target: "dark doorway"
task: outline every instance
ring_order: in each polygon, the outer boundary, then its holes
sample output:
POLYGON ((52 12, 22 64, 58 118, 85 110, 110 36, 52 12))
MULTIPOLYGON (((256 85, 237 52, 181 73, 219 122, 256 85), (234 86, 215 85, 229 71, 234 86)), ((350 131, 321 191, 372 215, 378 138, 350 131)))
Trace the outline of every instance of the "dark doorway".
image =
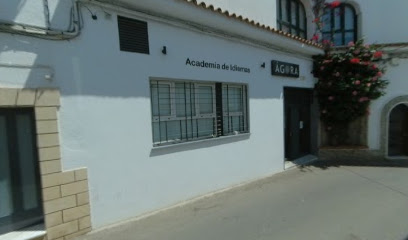
POLYGON ((30 108, 21 108, 17 109, 11 108, 0 108, 0 235, 9 232, 14 231, 32 225, 43 222, 43 215, 41 191, 36 138, 34 114, 34 109, 30 108))
POLYGON ((312 126, 312 118, 313 90, 297 88, 284 88, 285 128, 285 158, 289 160, 293 160, 309 154, 312 152, 312 132, 314 128, 312 126))
POLYGON ((393 109, 390 114, 389 120, 388 151, 389 156, 408 156, 408 106, 404 104, 400 104, 393 109))

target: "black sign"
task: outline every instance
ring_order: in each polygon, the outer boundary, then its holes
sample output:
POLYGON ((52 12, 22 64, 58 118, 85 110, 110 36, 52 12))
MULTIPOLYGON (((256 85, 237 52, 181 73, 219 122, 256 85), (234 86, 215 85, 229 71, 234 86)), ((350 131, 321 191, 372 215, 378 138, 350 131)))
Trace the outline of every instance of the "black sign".
POLYGON ((299 76, 299 65, 295 64, 288 63, 284 62, 276 61, 273 60, 271 65, 272 67, 272 75, 282 76, 287 77, 291 77, 298 78, 299 76))

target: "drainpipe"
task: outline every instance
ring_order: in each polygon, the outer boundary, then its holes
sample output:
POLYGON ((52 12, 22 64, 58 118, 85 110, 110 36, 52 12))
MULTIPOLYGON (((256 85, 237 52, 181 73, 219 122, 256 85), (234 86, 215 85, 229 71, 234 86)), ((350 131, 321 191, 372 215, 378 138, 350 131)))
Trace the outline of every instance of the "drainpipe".
POLYGON ((28 36, 45 39, 52 40, 68 40, 73 39, 80 35, 81 28, 80 23, 80 4, 78 0, 73 0, 73 5, 71 11, 71 20, 70 24, 73 28, 65 30, 52 29, 50 25, 50 21, 48 4, 48 0, 43 0, 46 22, 46 27, 30 26, 32 25, 25 24, 9 23, 11 22, 0 21, 0 32, 3 32, 28 36))
POLYGON ((46 28, 49 29, 51 28, 50 17, 49 7, 48 4, 48 0, 43 0, 44 11, 45 19, 46 28))

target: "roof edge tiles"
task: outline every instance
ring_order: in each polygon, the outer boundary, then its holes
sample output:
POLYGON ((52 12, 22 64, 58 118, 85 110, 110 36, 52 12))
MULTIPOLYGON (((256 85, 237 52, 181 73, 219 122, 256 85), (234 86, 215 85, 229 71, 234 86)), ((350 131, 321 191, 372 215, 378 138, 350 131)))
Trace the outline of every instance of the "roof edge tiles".
POLYGON ((262 24, 253 20, 237 14, 235 13, 229 12, 228 10, 224 10, 211 4, 205 4, 207 3, 201 1, 199 2, 196 0, 181 0, 183 1, 205 9, 213 12, 218 13, 230 18, 235 19, 253 26, 254 27, 268 31, 290 39, 292 39, 307 45, 322 49, 323 47, 322 45, 306 39, 304 39, 281 30, 276 29, 264 24, 262 24))

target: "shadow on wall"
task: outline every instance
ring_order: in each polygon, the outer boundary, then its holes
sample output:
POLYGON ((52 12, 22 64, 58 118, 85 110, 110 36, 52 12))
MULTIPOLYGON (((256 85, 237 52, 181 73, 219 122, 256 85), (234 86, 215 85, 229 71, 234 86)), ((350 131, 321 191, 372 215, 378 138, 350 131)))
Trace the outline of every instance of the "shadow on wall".
POLYGON ((179 144, 171 146, 167 146, 160 148, 154 148, 151 150, 150 157, 158 156, 178 152, 189 151, 198 149, 209 148, 216 146, 238 142, 246 140, 250 138, 250 134, 244 134, 235 136, 228 137, 211 139, 196 142, 189 142, 185 144, 179 144))
MULTIPOLYGON (((149 82, 145 74, 138 74, 146 71, 146 66, 152 67, 152 72, 158 72, 160 76, 166 76, 169 67, 176 60, 171 60, 175 55, 160 59, 161 55, 146 55, 124 52, 120 52, 118 44, 118 34, 116 30, 116 21, 114 17, 108 21, 104 18, 105 14, 103 9, 91 8, 93 13, 99 16, 98 20, 92 20, 90 11, 82 7, 82 13, 84 21, 84 30, 78 38, 68 41, 60 41, 40 40, 18 35, 4 34, 0 43, 1 55, 5 54, 4 59, 8 60, 7 55, 21 54, 28 57, 17 58, 13 61, 24 61, 29 65, 51 65, 55 74, 52 81, 46 81, 33 70, 21 81, 26 88, 49 87, 59 87, 62 95, 99 96, 121 98, 150 98, 149 82)), ((277 81, 271 78, 270 74, 266 74, 264 69, 254 67, 254 71, 245 76, 251 82, 249 89, 251 99, 281 99, 282 89, 277 81)), ((66 2, 58 4, 54 2, 64 2, 60 0, 53 2, 51 17, 52 24, 59 19, 62 13, 69 11, 66 2)), ((176 41, 179 36, 171 36, 165 40, 172 43, 173 53, 183 50, 183 44, 176 41)), ((151 49, 159 49, 157 43, 158 39, 153 39, 151 49)), ((212 46, 203 45, 203 51, 215 51, 212 46)), ((183 75, 174 71, 172 75, 183 75)), ((20 0, 20 4, 24 4, 24 0, 20 0)), ((203 71, 201 68, 193 71, 203 71)), ((205 71, 218 71, 209 69, 205 71)), ((17 9, 19 4, 14 4, 17 9)))
POLYGON ((17 19, 17 17, 26 3, 28 1, 26 0, 13 0, 11 1, 1 1, 0 6, 0 20, 9 22, 13 21, 17 19))
POLYGON ((367 159, 363 160, 357 160, 355 159, 351 160, 345 159, 341 159, 341 160, 319 161, 313 162, 309 164, 299 166, 302 170, 306 171, 310 166, 316 167, 321 169, 326 170, 330 168, 335 168, 347 166, 356 167, 383 167, 404 168, 408 168, 408 160, 379 160, 367 161, 367 159))

